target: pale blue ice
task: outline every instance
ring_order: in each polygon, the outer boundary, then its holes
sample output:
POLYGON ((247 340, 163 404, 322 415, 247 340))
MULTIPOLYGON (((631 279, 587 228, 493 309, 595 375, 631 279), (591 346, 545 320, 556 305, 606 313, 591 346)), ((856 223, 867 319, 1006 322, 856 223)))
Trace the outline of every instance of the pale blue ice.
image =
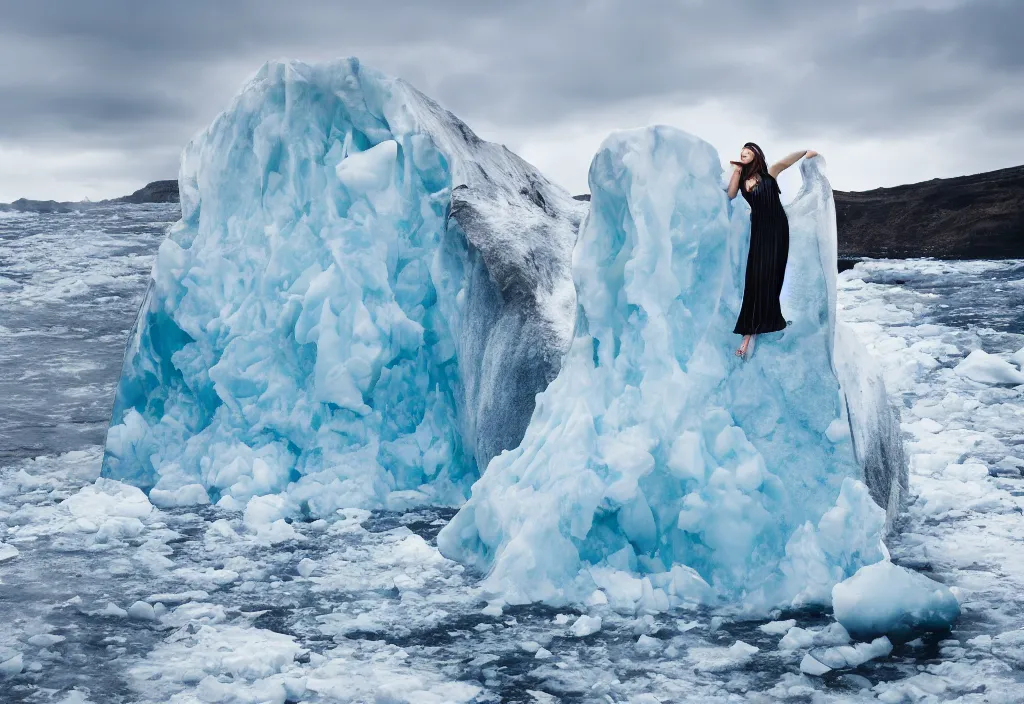
MULTIPOLYGON (((740 339, 732 331, 741 298, 750 211, 740 198, 730 203, 724 190, 720 157, 710 145, 675 128, 657 127, 614 134, 603 143, 590 168, 591 206, 572 258, 579 303, 575 337, 558 377, 540 397, 522 444, 492 460, 468 502, 438 536, 441 552, 487 573, 486 585, 500 602, 575 601, 659 610, 689 602, 734 602, 755 610, 782 604, 828 604, 832 587, 864 565, 883 560, 886 516, 863 481, 869 456, 869 441, 897 422, 887 404, 867 391, 848 398, 841 390, 836 368, 860 377, 866 390, 881 385, 877 370, 868 365, 852 339, 835 346, 835 208, 820 156, 802 163, 803 188, 790 205, 791 247, 781 308, 792 323, 785 331, 759 336, 752 358, 744 361, 732 354, 740 339), (855 449, 848 406, 865 422, 858 430, 863 450, 855 449)), ((893 448, 880 484, 872 488, 884 506, 906 483, 901 449, 893 448)))
POLYGON ((159 250, 151 286, 128 345, 102 472, 152 490, 151 499, 165 505, 211 501, 240 509, 254 496, 282 494, 278 514, 329 515, 336 507, 403 508, 414 504, 459 504, 487 460, 520 441, 537 395, 553 377, 571 338, 575 301, 569 266, 582 206, 507 149, 478 139, 462 122, 408 85, 346 59, 312 66, 296 62, 270 62, 245 86, 231 106, 184 150, 180 178, 183 215, 159 250))

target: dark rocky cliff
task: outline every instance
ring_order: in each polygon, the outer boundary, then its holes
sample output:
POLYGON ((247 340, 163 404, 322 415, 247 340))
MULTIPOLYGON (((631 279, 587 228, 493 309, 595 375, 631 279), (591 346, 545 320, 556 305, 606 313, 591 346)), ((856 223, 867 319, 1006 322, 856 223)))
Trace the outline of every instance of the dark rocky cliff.
POLYGON ((130 203, 134 204, 153 203, 179 203, 178 185, 176 180, 162 180, 150 183, 130 195, 118 198, 99 201, 61 202, 50 200, 44 201, 21 198, 8 204, 0 203, 0 210, 45 213, 55 213, 70 212, 99 205, 104 205, 114 203, 130 203))
POLYGON ((851 258, 862 257, 891 258, 930 257, 950 259, 967 259, 1024 258, 1024 165, 985 173, 860 192, 835 192, 840 257, 851 258))
POLYGON ((175 203, 179 202, 179 195, 178 184, 176 180, 162 180, 149 183, 144 187, 127 196, 117 199, 119 202, 136 203, 175 203))

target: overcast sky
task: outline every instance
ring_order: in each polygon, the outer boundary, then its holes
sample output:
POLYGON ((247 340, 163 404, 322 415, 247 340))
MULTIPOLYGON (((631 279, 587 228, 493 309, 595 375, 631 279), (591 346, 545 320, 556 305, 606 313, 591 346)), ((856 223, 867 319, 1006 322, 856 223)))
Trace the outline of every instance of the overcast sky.
POLYGON ((457 114, 486 139, 506 144, 573 192, 585 192, 589 160, 604 137, 614 129, 661 123, 677 126, 709 140, 727 160, 749 139, 760 143, 771 160, 797 148, 814 148, 825 154, 834 187, 853 191, 1024 164, 1024 3, 1020 0, 509 0, 155 0, 0 0, 0 202, 25 197, 71 200, 120 196, 156 179, 175 178, 181 148, 225 107, 239 87, 268 59, 293 58, 311 61, 351 55, 385 72, 401 76, 457 114))

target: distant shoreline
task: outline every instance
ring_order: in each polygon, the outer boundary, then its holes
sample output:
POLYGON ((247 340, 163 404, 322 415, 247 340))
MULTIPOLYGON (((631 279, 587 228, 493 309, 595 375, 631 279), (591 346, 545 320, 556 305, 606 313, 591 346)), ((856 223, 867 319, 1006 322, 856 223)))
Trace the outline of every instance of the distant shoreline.
MULTIPOLYGON (((985 173, 857 192, 835 191, 838 243, 839 271, 846 270, 862 258, 882 258, 901 259, 926 257, 951 260, 974 259, 1024 259, 1024 165, 985 173)), ((67 202, 20 199, 9 204, 0 204, 0 210, 45 213, 70 212, 99 205, 161 203, 179 203, 177 180, 154 181, 127 196, 95 202, 67 202)), ((590 194, 575 195, 576 200, 590 201, 590 194)))
POLYGON ((71 212, 100 205, 121 204, 176 203, 180 202, 177 180, 162 180, 152 182, 131 194, 117 198, 98 201, 80 201, 76 202, 47 200, 38 200, 21 198, 9 203, 0 203, 0 211, 9 211, 47 213, 71 212))

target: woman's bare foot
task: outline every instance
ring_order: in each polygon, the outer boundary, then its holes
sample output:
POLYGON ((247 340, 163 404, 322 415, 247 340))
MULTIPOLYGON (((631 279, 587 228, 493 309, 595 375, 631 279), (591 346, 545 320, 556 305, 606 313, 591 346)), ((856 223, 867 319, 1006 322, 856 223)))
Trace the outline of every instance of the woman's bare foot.
POLYGON ((746 334, 743 338, 741 346, 735 351, 736 356, 742 357, 745 356, 746 352, 751 336, 746 334))

